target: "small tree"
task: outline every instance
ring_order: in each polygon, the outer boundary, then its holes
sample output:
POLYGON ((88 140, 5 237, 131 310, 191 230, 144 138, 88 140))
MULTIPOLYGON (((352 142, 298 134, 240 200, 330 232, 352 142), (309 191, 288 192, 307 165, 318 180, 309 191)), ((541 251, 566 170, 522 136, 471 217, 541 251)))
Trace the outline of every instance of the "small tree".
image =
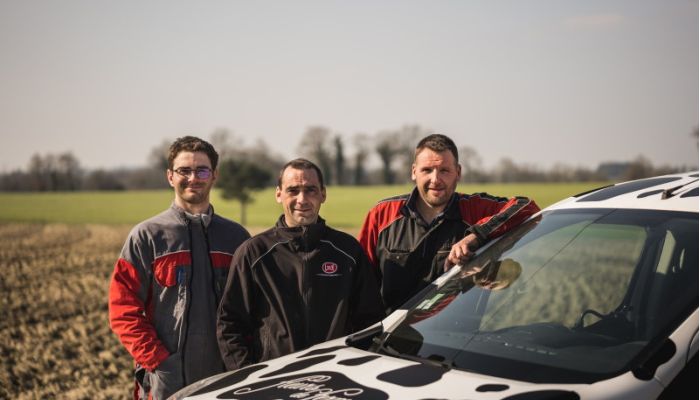
POLYGON ((246 206, 252 202, 252 192, 263 189, 270 183, 272 175, 268 170, 261 168, 255 163, 245 160, 228 159, 221 162, 219 168, 219 176, 218 185, 222 190, 222 197, 225 199, 234 199, 238 200, 241 206, 241 212, 240 223, 245 226, 246 224, 246 206))

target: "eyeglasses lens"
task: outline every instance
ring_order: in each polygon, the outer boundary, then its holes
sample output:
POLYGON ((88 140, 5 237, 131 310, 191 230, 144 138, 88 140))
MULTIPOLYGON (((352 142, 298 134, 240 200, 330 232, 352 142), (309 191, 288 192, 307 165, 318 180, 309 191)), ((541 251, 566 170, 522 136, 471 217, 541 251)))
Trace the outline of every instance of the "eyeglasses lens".
POLYGON ((183 177, 187 178, 191 177, 193 172, 197 179, 206 180, 210 178, 212 171, 208 168, 205 167, 201 168, 194 169, 188 168, 179 168, 174 171, 183 177))

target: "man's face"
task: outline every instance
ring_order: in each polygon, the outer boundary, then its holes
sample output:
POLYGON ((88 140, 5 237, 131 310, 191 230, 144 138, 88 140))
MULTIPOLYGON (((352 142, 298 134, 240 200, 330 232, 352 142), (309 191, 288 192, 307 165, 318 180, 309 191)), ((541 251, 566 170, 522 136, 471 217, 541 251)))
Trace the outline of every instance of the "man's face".
POLYGON ((326 200, 326 193, 325 188, 321 188, 319 180, 315 170, 311 169, 296 169, 289 166, 283 173, 281 181, 281 187, 276 187, 276 201, 283 206, 286 224, 291 227, 307 225, 315 223, 318 217, 321 205, 326 200))
POLYGON ((175 189, 176 203, 188 211, 193 207, 204 205, 208 205, 209 199, 209 194, 218 176, 218 171, 212 171, 209 157, 203 152, 180 152, 173 161, 173 168, 166 171, 169 184, 175 189), (210 172, 208 178, 199 177, 207 174, 202 171, 207 168, 210 172), (180 172, 184 172, 187 176, 183 176, 180 172))
POLYGON ((419 194, 424 203, 432 208, 436 208, 440 209, 444 208, 452 195, 455 192, 457 184, 461 176, 461 168, 450 151, 436 152, 430 149, 426 148, 419 152, 412 167, 412 180, 415 181, 419 194))

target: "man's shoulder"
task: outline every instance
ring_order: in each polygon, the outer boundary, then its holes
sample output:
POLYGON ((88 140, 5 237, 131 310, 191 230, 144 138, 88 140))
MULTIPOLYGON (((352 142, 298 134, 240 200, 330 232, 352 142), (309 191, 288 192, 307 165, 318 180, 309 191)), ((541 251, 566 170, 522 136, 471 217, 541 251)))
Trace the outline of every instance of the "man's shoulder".
POLYGON ((497 196, 493 195, 486 192, 478 192, 469 194, 463 193, 456 193, 459 201, 485 200, 490 201, 501 202, 509 200, 505 197, 497 196))
POLYGON ((153 232, 165 230, 177 226, 181 226, 182 222, 178 220, 177 216, 173 213, 172 209, 167 209, 158 214, 150 217, 138 223, 132 228, 131 233, 132 235, 137 234, 142 234, 145 232, 153 232))
POLYGON ((404 193, 406 194, 402 194, 386 198, 383 199, 376 203, 374 207, 384 207, 391 204, 402 204, 406 202, 410 196, 410 193, 404 193))
POLYGON ((218 214, 214 213, 212 217, 212 222, 216 224, 225 230, 235 233, 243 233, 247 236, 251 236, 250 235, 247 230, 240 224, 230 219, 224 217, 218 214))
POLYGON ((326 225, 326 233, 324 239, 333 241, 337 241, 343 243, 347 243, 348 246, 353 246, 357 245, 359 248, 359 243, 356 238, 349 234, 345 232, 326 225))
POLYGON ((282 242, 275 233, 275 228, 270 228, 251 237, 242 244, 237 251, 250 255, 261 254, 265 252, 277 244, 282 242))
POLYGON ((378 202, 371 208, 369 212, 373 214, 398 214, 401 209, 406 203, 410 196, 410 194, 403 194, 383 199, 378 202))

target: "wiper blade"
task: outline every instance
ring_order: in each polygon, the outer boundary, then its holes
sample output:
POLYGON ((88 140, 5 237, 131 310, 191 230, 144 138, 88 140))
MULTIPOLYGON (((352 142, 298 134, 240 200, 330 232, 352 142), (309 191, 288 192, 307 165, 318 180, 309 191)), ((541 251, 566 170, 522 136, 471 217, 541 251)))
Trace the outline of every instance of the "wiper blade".
POLYGON ((449 370, 455 365, 452 361, 444 361, 444 357, 437 355, 432 355, 427 358, 412 355, 400 352, 392 347, 384 341, 375 338, 374 342, 377 346, 377 351, 381 352, 387 355, 412 361, 449 370), (430 357, 438 357, 443 358, 443 360, 439 360, 430 357))
POLYGON ((675 194, 674 192, 678 191, 680 189, 693 183, 698 182, 698 178, 694 180, 668 189, 663 190, 661 198, 663 199, 667 199, 674 196, 675 194))

